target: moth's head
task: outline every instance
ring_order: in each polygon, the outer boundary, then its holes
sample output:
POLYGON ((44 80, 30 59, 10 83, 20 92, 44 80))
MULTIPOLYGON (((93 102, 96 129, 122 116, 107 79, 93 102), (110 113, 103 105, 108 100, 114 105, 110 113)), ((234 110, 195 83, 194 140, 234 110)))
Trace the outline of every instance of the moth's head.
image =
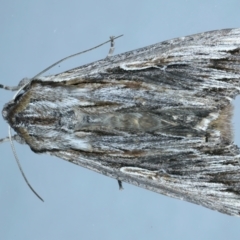
POLYGON ((12 116, 13 116, 17 106, 19 103, 23 95, 22 93, 20 94, 14 99, 5 104, 2 111, 2 115, 5 120, 10 123, 9 121, 12 116))
POLYGON ((10 113, 11 113, 15 105, 15 101, 13 100, 11 100, 11 101, 5 104, 2 111, 2 115, 5 120, 8 121, 10 113))

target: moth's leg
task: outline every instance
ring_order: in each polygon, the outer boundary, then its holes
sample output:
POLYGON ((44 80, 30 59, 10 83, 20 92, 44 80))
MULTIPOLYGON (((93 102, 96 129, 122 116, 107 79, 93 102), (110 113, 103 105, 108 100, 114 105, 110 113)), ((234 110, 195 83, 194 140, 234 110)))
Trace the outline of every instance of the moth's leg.
POLYGON ((29 78, 24 78, 19 82, 18 86, 7 86, 0 84, 0 88, 1 88, 12 91, 16 91, 20 89, 23 85, 27 84, 30 80, 29 78))
POLYGON ((5 137, 5 138, 0 139, 0 143, 6 142, 9 141, 9 137, 5 137))
POLYGON ((114 36, 110 36, 110 41, 111 39, 110 45, 111 43, 110 47, 109 52, 106 58, 111 57, 113 53, 115 48, 114 47, 115 43, 114 40, 114 36))
MULTIPOLYGON (((10 138, 12 138, 12 140, 14 140, 21 144, 26 144, 25 140, 18 135, 16 135, 18 134, 14 135, 10 138)), ((5 138, 0 139, 0 143, 6 142, 10 141, 9 137, 5 137, 5 138)))
POLYGON ((118 180, 116 181, 118 181, 119 189, 119 190, 123 190, 122 181, 118 180))

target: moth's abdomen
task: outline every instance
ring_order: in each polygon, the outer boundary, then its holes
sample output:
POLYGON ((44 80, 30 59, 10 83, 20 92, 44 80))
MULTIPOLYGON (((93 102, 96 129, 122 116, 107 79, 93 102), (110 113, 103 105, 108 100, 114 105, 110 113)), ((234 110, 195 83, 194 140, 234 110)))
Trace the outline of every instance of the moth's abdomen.
POLYGON ((162 127, 161 119, 158 115, 149 114, 148 112, 124 113, 120 112, 116 112, 97 114, 89 114, 87 115, 78 111, 77 115, 86 115, 83 117, 77 118, 77 123, 75 129, 80 131, 85 130, 90 130, 88 131, 104 128, 110 132, 114 130, 119 130, 125 132, 133 133, 142 132, 151 132, 157 129, 161 129, 162 127), (88 120, 83 121, 84 118, 88 120))

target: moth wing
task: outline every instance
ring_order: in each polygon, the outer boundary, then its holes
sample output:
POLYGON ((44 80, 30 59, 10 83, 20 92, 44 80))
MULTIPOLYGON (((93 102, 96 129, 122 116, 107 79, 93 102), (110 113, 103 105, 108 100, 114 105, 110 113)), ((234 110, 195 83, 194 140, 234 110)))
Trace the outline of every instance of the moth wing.
POLYGON ((124 75, 124 70, 129 73, 129 71, 136 71, 156 68, 166 70, 164 74, 173 74, 174 79, 182 81, 182 77, 193 79, 227 81, 227 79, 235 78, 239 78, 239 73, 240 67, 239 65, 240 29, 225 29, 221 30, 211 31, 193 35, 173 39, 155 44, 118 55, 95 62, 56 75, 39 78, 43 81, 50 81, 59 82, 63 81, 70 84, 83 81, 85 78, 100 81, 105 78, 114 78, 113 72, 117 73, 117 70, 122 71, 120 75, 124 75))

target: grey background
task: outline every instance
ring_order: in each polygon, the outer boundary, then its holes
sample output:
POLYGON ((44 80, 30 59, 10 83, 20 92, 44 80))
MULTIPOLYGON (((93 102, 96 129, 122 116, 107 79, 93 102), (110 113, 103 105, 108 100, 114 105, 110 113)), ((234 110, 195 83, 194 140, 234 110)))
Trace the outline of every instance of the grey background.
MULTIPOLYGON (((240 239, 240 219, 221 214, 193 204, 173 199, 124 183, 124 191, 119 191, 116 181, 56 158, 45 155, 36 155, 26 146, 15 144, 23 168, 29 180, 38 193, 44 198, 45 202, 40 202, 32 193, 24 182, 16 163, 9 143, 0 144, 0 239, 46 240, 51 239, 157 239, 240 239)), ((205 0, 197 1, 178 0, 122 1, 92 0, 85 1, 81 0, 38 0, 34 1, 0 0, 0 82, 4 84, 15 85, 24 77, 32 77, 50 64, 66 56, 96 45, 106 40, 112 35, 125 34, 122 38, 117 40, 115 54, 131 50, 169 39, 205 31, 226 28, 240 27, 240 18, 239 14, 240 0, 205 0)), ((52 74, 106 57, 109 47, 108 45, 94 51, 63 63, 48 73, 52 74)), ((235 129, 235 142, 240 145, 240 131, 236 126, 240 115, 236 106, 234 119, 235 129)), ((13 93, 1 90, 0 95, 1 106, 12 98, 13 93)), ((0 118, 0 137, 7 137, 7 124, 0 118)), ((234 104, 239 106, 240 102, 234 104)))

